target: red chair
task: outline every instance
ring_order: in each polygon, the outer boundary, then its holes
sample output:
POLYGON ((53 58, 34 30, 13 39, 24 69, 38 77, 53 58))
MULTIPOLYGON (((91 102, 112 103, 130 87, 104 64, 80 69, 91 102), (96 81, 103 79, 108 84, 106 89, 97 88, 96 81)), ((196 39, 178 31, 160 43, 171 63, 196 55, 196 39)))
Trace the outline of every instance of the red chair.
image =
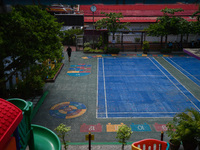
POLYGON ((140 141, 139 141, 132 144, 132 150, 149 150, 149 146, 151 150, 168 150, 169 148, 169 144, 166 142, 155 139, 145 139, 140 141))

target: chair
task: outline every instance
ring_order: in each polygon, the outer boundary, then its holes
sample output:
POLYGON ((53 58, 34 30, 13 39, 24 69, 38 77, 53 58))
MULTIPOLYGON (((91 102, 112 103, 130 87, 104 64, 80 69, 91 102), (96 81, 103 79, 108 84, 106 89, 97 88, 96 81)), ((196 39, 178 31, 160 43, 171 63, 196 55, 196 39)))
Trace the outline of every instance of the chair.
POLYGON ((151 150, 168 150, 169 148, 169 144, 166 142, 155 139, 145 139, 140 141, 139 141, 132 144, 132 150, 149 150, 149 146, 151 150))

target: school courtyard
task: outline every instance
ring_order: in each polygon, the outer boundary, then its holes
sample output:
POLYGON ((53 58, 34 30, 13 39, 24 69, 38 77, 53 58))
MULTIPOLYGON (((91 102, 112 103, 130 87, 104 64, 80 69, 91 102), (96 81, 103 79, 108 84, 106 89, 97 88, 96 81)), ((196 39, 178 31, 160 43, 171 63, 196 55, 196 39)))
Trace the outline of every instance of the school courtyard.
POLYGON ((32 124, 36 124, 41 125, 53 130, 61 123, 72 127, 65 139, 70 141, 69 146, 69 150, 88 149, 88 142, 85 137, 90 131, 94 136, 94 140, 92 140, 92 149, 101 150, 107 149, 112 150, 120 149, 121 145, 116 138, 116 133, 119 126, 125 124, 131 128, 133 133, 125 149, 131 149, 131 144, 136 141, 149 138, 161 139, 161 132, 164 131, 164 141, 168 142, 169 139, 166 134, 166 125, 176 113, 181 112, 190 107, 200 110, 200 89, 199 84, 200 74, 198 68, 200 65, 200 61, 184 53, 180 53, 167 55, 163 55, 156 53, 150 53, 146 55, 132 52, 126 53, 119 53, 119 55, 97 54, 88 54, 81 51, 72 51, 71 62, 68 62, 67 53, 64 51, 65 59, 63 60, 64 66, 54 82, 45 83, 45 89, 48 93, 38 111, 32 121, 32 124))

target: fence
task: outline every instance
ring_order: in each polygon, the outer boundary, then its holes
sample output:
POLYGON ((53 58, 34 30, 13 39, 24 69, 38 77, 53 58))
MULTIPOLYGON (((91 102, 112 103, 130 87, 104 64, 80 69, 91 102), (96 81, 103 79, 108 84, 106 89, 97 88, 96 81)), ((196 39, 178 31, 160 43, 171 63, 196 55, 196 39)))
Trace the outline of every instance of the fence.
MULTIPOLYGON (((159 51, 165 44, 165 37, 159 37, 149 36, 143 31, 135 31, 133 32, 119 32, 115 34, 115 40, 112 39, 112 34, 108 35, 107 40, 104 35, 103 38, 103 42, 101 47, 103 48, 107 42, 108 46, 114 45, 112 44, 115 43, 115 47, 121 48, 119 49, 122 51, 142 51, 142 45, 143 41, 148 41, 150 44, 150 51, 159 51)), ((175 51, 182 51, 182 49, 183 47, 192 48, 200 47, 200 35, 196 35, 190 34, 188 35, 182 36, 182 40, 181 37, 181 35, 168 35, 167 38, 167 42, 171 42, 172 44, 172 50, 175 51)), ((94 48, 99 41, 101 35, 84 35, 83 39, 83 43, 89 42, 92 45, 94 42, 94 48)))
MULTIPOLYGON (((121 33, 115 34, 115 46, 119 47, 122 51, 141 51, 142 49, 142 45, 143 41, 148 41, 150 44, 150 50, 153 51, 159 51, 164 45, 165 41, 165 37, 159 37, 149 36, 144 32, 137 32, 133 33, 129 32, 131 33, 125 34, 121 33)), ((170 42, 172 43, 172 50, 175 51, 182 51, 182 48, 185 47, 200 47, 200 36, 198 35, 193 35, 191 34, 187 36, 182 36, 182 40, 181 37, 181 35, 168 35, 167 38, 167 43, 170 42)), ((113 40, 112 39, 112 35, 110 35, 109 38, 109 44, 111 44, 113 40)))

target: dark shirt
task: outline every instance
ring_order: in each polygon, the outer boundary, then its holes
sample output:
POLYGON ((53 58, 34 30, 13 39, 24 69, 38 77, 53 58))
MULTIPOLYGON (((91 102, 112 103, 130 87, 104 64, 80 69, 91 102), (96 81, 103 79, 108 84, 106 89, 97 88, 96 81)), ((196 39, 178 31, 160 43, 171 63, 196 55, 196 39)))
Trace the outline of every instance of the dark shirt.
POLYGON ((68 56, 71 57, 71 54, 72 50, 69 46, 67 49, 68 56))
POLYGON ((72 50, 69 46, 67 49, 68 54, 69 53, 73 52, 72 51, 72 50))

